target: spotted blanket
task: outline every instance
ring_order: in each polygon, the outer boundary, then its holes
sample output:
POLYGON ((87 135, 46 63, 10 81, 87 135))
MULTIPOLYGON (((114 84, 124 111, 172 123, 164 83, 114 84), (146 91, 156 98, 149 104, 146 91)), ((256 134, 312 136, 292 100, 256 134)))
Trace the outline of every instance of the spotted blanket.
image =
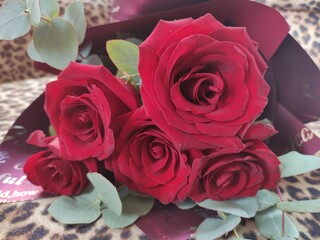
MULTIPOLYGON (((47 198, 38 200, 5 204, 0 204, 0 239, 9 240, 24 239, 32 240, 47 239, 56 240, 60 239, 67 240, 87 239, 91 240, 128 239, 149 239, 136 225, 120 230, 112 230, 105 226, 102 219, 88 225, 63 225, 57 222, 49 215, 47 210, 52 198, 47 198)), ((320 25, 319 21, 320 9, 320 1, 306 1, 294 0, 290 1, 282 0, 259 0, 270 5, 279 10, 286 18, 291 26, 291 33, 301 44, 308 52, 317 64, 320 65, 320 43, 319 39, 320 35, 320 25)), ((0 84, 0 139, 3 138, 7 130, 13 122, 19 115, 43 90, 47 82, 51 81, 55 77, 43 77, 45 78, 31 79, 12 82, 13 79, 9 79, 6 83, 0 84)), ((315 172, 296 177, 292 177, 281 181, 280 187, 284 194, 284 198, 301 200, 306 199, 320 198, 320 170, 315 172)), ((311 240, 320 239, 320 214, 316 213, 300 214, 290 214, 291 219, 295 222, 300 232, 300 239, 311 240)), ((239 234, 245 238, 252 239, 264 239, 255 229, 253 221, 248 220, 242 222, 240 227, 237 230, 239 234)), ((0 49, 1 59, 9 54, 6 47, 5 49, 0 49)), ((221 239, 228 239, 229 235, 227 235, 221 239)), ((1 81, 4 75, 0 73, 1 81)), ((19 75, 20 79, 27 78, 19 75)), ((0 71, 4 70, 0 66, 0 71)))

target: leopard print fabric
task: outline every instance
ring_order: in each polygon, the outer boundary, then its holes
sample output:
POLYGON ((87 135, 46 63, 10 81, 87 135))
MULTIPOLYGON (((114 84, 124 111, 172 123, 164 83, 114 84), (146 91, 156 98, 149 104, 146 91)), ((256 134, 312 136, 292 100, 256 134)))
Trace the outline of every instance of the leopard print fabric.
MULTIPOLYGON (((25 79, 35 78, 47 76, 50 74, 37 69, 34 69, 33 62, 29 57, 27 53, 27 48, 33 33, 29 33, 25 35, 12 41, 0 40, 0 84, 6 82, 10 82, 25 79)), ((84 4, 85 8, 85 14, 87 19, 87 23, 89 27, 94 26, 105 24, 110 22, 110 14, 112 10, 112 0, 81 0, 84 4)), ((65 7, 72 1, 66 0, 59 0, 60 13, 63 14, 65 7)), ((1 6, 4 0, 0 0, 0 4, 1 6)))
POLYGON ((313 60, 318 67, 320 67, 320 0, 314 1, 316 0, 255 0, 258 2, 265 4, 274 8, 278 10, 284 17, 290 25, 290 32, 289 32, 306 51, 313 60))
MULTIPOLYGON (((148 238, 138 227, 134 225, 128 228, 119 230, 112 230, 105 226, 101 219, 91 224, 85 225, 63 225, 55 221, 48 213, 47 208, 54 198, 48 198, 31 201, 5 204, 0 204, 0 239, 7 240, 48 240, 82 240, 80 239, 97 240, 128 239, 147 240, 148 238)), ((45 84, 55 78, 49 77, 19 81, 12 83, 7 82, 18 79, 33 78, 35 77, 28 74, 35 74, 30 60, 30 64, 19 64, 28 60, 28 56, 21 57, 22 46, 28 42, 22 38, 14 41, 15 46, 9 45, 5 49, 1 49, 2 41, 0 43, 0 53, 5 54, 0 56, 0 82, 4 79, 2 73, 3 69, 1 66, 3 58, 9 57, 12 62, 8 62, 3 65, 11 64, 11 71, 16 68, 22 70, 13 72, 16 78, 9 77, 5 83, 0 85, 0 141, 2 140, 7 130, 24 109, 44 90, 45 84), (7 49, 19 49, 10 53, 7 49)), ((312 13, 319 15, 319 1, 305 1, 295 0, 289 1, 273 0, 259 0, 278 9, 286 18, 291 26, 291 33, 309 53, 318 65, 320 65, 319 56, 319 47, 311 47, 316 46, 320 35, 319 30, 319 21, 317 17, 310 17, 309 14, 312 13), (308 2, 310 4, 302 5, 308 2), (304 27, 308 29, 303 31, 304 27)), ((320 177, 320 171, 316 171, 309 174, 283 179, 280 184, 280 188, 283 193, 284 199, 291 200, 295 199, 298 200, 320 198, 320 191, 319 187, 320 177)), ((308 240, 320 239, 320 213, 294 213, 289 216, 299 229, 300 235, 299 239, 308 240)), ((252 220, 246 220, 236 229, 239 235, 244 238, 255 240, 261 240, 265 239, 258 232, 252 220)), ((100 7, 95 6, 89 7, 90 12, 98 9, 104 14, 103 9, 105 0, 98 1, 94 0, 90 2, 102 2, 100 7)), ((97 21, 101 21, 96 19, 97 13, 91 12, 92 22, 97 21)), ((231 239, 231 233, 220 239, 231 239)))

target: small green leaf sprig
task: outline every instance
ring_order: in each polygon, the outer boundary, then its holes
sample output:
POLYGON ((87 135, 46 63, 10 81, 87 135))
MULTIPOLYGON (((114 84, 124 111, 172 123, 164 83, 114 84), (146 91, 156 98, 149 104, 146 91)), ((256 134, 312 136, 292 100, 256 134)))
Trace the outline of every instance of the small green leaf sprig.
POLYGON ((6 0, 2 5, 0 9, 0 39, 5 40, 11 40, 27 34, 33 27, 33 34, 32 39, 28 46, 27 52, 31 59, 40 62, 44 62, 57 69, 63 69, 72 61, 76 61, 78 55, 79 45, 83 42, 87 26, 83 3, 79 1, 71 2, 66 8, 63 16, 59 17, 60 9, 57 0, 6 0))
POLYGON ((138 45, 136 45, 136 39, 132 39, 131 41, 127 40, 116 39, 107 41, 106 45, 106 49, 109 56, 111 60, 118 69, 117 76, 125 80, 132 85, 133 85, 138 91, 141 85, 141 79, 138 70, 138 66, 139 52, 138 45))
POLYGON ((90 182, 88 186, 80 195, 72 197, 64 196, 58 197, 50 206, 48 210, 49 212, 55 219, 64 224, 76 224, 83 223, 87 224, 96 221, 101 215, 106 225, 111 228, 123 228, 132 224, 140 217, 148 213, 152 208, 155 202, 154 198, 129 191, 125 186, 118 189, 108 180, 99 173, 88 173, 87 176, 90 182))

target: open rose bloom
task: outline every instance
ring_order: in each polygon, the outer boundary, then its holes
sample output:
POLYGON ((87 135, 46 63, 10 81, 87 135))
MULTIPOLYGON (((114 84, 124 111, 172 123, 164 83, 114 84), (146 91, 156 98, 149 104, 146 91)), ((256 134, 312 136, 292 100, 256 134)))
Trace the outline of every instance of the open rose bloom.
POLYGON ((140 96, 138 90, 113 74, 104 66, 91 66, 74 63, 60 73, 57 80, 48 84, 45 93, 45 110, 56 133, 55 137, 43 136, 43 133, 34 133, 29 142, 45 148, 43 151, 29 158, 24 169, 31 183, 42 186, 44 190, 56 194, 78 194, 86 186, 85 173, 97 171, 103 165, 103 172, 111 170, 117 183, 126 185, 129 189, 154 197, 164 204, 180 202, 189 199, 199 202, 210 198, 217 201, 253 196, 261 189, 275 189, 280 176, 279 161, 276 156, 263 141, 277 132, 271 126, 256 122, 263 112, 268 101, 269 87, 264 79, 267 65, 258 51, 258 44, 250 38, 245 28, 239 27, 226 27, 209 13, 196 19, 188 18, 172 21, 161 20, 139 47, 138 71, 141 78, 140 96))

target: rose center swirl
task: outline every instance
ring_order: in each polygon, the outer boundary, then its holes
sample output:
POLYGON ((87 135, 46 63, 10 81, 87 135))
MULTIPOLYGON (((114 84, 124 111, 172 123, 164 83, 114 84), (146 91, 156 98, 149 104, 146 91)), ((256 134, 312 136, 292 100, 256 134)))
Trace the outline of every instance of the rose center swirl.
POLYGON ((87 110, 83 110, 76 113, 76 115, 75 122, 78 127, 83 128, 90 128, 92 124, 91 118, 87 110))
POLYGON ((197 72, 188 76, 182 77, 184 78, 181 82, 180 86, 180 90, 185 99, 194 104, 199 105, 215 105, 218 103, 219 99, 222 94, 224 86, 223 80, 221 78, 218 73, 204 72, 197 72))
POLYGON ((159 159, 163 157, 165 149, 163 145, 164 144, 158 143, 160 142, 155 142, 153 141, 150 145, 150 152, 153 158, 155 159, 159 159))

